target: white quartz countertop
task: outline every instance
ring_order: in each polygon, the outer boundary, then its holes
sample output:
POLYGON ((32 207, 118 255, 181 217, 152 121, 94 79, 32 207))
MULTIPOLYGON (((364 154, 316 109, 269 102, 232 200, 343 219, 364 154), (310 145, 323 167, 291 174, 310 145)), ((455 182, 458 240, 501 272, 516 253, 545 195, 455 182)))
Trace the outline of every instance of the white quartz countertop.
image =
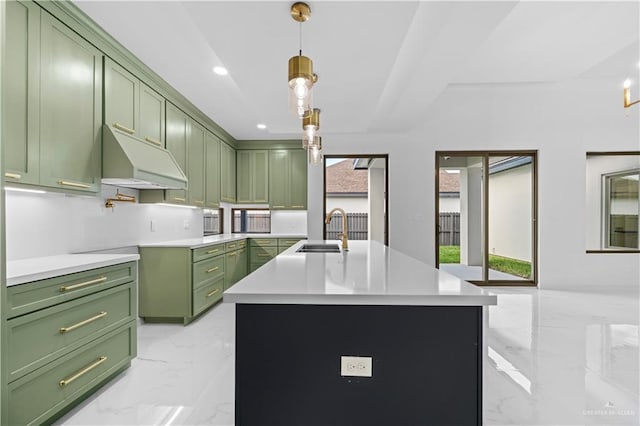
POLYGON ((303 241, 296 244, 224 292, 224 301, 234 303, 290 304, 400 305, 452 305, 469 306, 496 305, 497 298, 478 287, 375 241, 349 241, 350 251, 337 253, 296 253, 297 249, 304 243, 336 243, 336 241, 303 241))
POLYGON ((7 286, 11 286, 54 277, 83 271, 127 262, 139 260, 139 254, 102 254, 89 253, 85 254, 69 254, 13 260, 6 263, 7 286))
POLYGON ((294 234, 268 234, 246 233, 239 233, 237 234, 225 234, 213 235, 204 237, 178 240, 166 241, 154 243, 139 244, 139 247, 173 247, 198 248, 213 244, 230 242, 250 238, 306 238, 306 235, 294 234))

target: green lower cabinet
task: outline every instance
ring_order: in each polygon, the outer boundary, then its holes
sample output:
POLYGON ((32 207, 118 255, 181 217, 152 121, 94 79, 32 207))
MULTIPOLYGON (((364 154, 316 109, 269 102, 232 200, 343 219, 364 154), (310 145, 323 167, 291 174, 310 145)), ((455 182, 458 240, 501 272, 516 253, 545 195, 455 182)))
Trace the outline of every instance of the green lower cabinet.
POLYGON ((226 244, 227 251, 225 255, 225 290, 229 288, 247 275, 247 256, 246 239, 232 242, 226 244))
POLYGON ((250 240, 249 269, 250 274, 274 258, 278 255, 278 238, 255 238, 250 240))
POLYGON ((193 249, 186 247, 140 247, 139 314, 146 322, 181 322, 187 324, 221 299, 225 281, 225 251, 223 243, 193 249))

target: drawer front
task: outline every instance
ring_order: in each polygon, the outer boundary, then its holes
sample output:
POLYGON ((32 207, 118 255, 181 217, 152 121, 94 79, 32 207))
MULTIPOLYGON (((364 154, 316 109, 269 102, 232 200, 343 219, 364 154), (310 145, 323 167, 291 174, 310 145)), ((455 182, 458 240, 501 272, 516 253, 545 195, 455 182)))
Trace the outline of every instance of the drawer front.
POLYGON ((278 247, 252 247, 250 251, 250 263, 265 263, 270 260, 277 256, 278 252, 278 247))
POLYGON ((194 290, 193 295, 193 315, 195 316, 210 306, 222 299, 222 295, 224 290, 224 277, 221 277, 216 280, 194 290))
POLYGON ((197 262, 206 259, 223 254, 225 250, 224 249, 224 244, 217 244, 213 245, 199 248, 193 250, 192 258, 193 262, 197 262))
POLYGON ((131 262, 62 276, 9 287, 7 289, 7 319, 71 300, 132 281, 137 280, 137 262, 131 262))
POLYGON ((132 321, 129 325, 115 330, 72 352, 13 382, 8 385, 8 424, 15 425, 40 424, 84 394, 111 374, 128 365, 136 353, 136 323, 132 321))
POLYGON ((239 240, 235 243, 237 243, 237 248, 239 249, 246 248, 247 244, 247 240, 245 239, 241 240, 239 240))
POLYGON ((225 270, 224 263, 224 256, 218 256, 213 258, 193 264, 193 288, 199 287, 206 282, 224 275, 225 270))
POLYGON ((225 244, 225 250, 226 252, 238 250, 240 241, 232 241, 234 242, 229 242, 225 244))
POLYGON ((136 315, 135 283, 130 283, 125 285, 113 288, 82 298, 19 317, 7 321, 8 338, 8 352, 9 382, 45 364, 109 331, 119 327, 135 319, 136 315))
POLYGON ((282 238, 278 239, 278 248, 281 249, 286 249, 290 247, 298 242, 302 240, 303 239, 289 239, 282 238))
POLYGON ((270 246, 277 247, 278 242, 278 238, 252 238, 250 241, 250 246, 253 247, 268 247, 270 246))

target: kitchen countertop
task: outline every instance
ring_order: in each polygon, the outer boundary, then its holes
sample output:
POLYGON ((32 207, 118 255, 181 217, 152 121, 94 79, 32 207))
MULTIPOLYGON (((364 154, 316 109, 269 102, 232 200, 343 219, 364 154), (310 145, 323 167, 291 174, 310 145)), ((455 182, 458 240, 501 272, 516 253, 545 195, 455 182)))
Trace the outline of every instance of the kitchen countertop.
POLYGON ((336 241, 303 241, 296 244, 224 292, 224 302, 273 304, 414 305, 451 305, 467 306, 496 305, 497 297, 478 287, 375 241, 349 241, 350 251, 338 253, 296 253, 297 249, 304 243, 336 243, 336 241))
POLYGON ((24 259, 8 261, 6 263, 7 286, 11 286, 44 279, 122 263, 139 260, 139 254, 104 254, 89 253, 85 254, 68 254, 24 259))
POLYGON ((268 234, 246 233, 240 233, 236 234, 224 234, 214 235, 198 238, 185 239, 144 244, 139 244, 138 247, 173 247, 198 248, 213 244, 230 242, 250 238, 306 238, 306 235, 296 234, 268 234))

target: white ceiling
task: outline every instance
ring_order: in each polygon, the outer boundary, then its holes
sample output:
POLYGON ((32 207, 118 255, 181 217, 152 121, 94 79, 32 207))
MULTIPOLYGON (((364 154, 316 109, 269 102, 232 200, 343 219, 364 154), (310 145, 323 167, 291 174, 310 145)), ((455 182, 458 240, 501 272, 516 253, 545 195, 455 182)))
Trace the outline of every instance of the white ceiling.
MULTIPOLYGON (((639 1, 466 2, 452 1, 316 1, 308 1, 312 9, 311 20, 303 24, 303 54, 312 58, 319 78, 314 91, 314 106, 321 109, 321 130, 323 134, 405 132, 421 121, 430 106, 449 85, 556 82, 574 78, 604 78, 622 82, 628 75, 638 76, 640 12, 639 1)), ((290 1, 161 1, 75 1, 81 9, 205 113, 237 139, 288 139, 300 137, 301 123, 289 113, 286 81, 288 58, 297 54, 299 26, 289 15, 290 1), (229 69, 229 76, 219 77, 211 71, 214 65, 222 65, 229 69), (257 130, 256 123, 266 123, 267 130, 257 130)))

